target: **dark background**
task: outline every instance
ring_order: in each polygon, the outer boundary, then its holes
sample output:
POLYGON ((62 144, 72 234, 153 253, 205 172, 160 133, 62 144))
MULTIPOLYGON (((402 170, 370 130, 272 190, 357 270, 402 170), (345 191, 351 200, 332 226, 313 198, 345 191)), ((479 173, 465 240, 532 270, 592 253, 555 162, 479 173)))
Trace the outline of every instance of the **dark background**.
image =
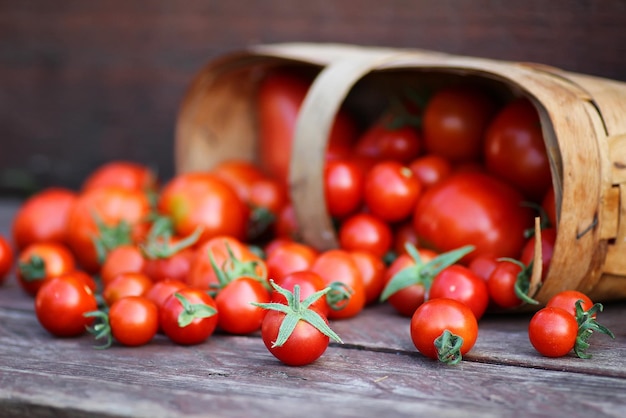
POLYGON ((419 48, 498 59, 539 62, 568 70, 626 81, 626 1, 616 0, 410 0, 298 0, 288 1, 186 0, 182 1, 130 0, 87 1, 83 0, 0 0, 0 195, 21 194, 36 188, 57 185, 77 188, 85 176, 98 165, 112 159, 131 159, 155 166, 164 180, 173 175, 173 133, 179 103, 192 76, 207 62, 220 55, 252 44, 299 41, 332 42, 419 48))

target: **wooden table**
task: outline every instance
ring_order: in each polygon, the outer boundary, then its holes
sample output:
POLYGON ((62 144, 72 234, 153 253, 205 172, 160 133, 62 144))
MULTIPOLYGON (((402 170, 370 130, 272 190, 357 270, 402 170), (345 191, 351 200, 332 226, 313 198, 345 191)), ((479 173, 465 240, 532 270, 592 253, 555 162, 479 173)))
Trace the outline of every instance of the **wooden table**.
MULTIPOLYGON (((594 357, 584 361, 573 356, 557 359, 546 359, 537 354, 529 343, 526 329, 531 314, 489 315, 481 320, 479 338, 473 350, 457 366, 447 366, 425 358, 414 349, 409 336, 409 319, 398 316, 388 305, 370 307, 355 319, 332 322, 332 327, 344 340, 344 345, 332 344, 318 361, 306 367, 285 367, 269 354, 258 335, 246 336, 213 335, 205 344, 190 347, 176 346, 161 335, 145 347, 129 348, 116 345, 106 350, 96 350, 91 335, 70 339, 54 339, 39 326, 33 310, 33 300, 18 288, 12 276, 0 290, 0 417, 98 416, 117 417, 211 417, 283 417, 306 416, 344 417, 474 416, 489 417, 523 416, 568 417, 624 417, 626 411, 626 303, 608 304, 598 320, 616 333, 615 341, 604 335, 593 335, 589 352, 594 357)), ((7 235, 17 202, 0 201, 0 233, 7 235)))

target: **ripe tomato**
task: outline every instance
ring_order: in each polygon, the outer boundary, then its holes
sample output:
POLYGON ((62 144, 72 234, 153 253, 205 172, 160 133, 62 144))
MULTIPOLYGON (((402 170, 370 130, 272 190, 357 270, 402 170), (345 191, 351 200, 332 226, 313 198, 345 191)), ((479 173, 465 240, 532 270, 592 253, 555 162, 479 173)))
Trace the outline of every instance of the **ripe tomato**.
POLYGON ((393 233, 389 224, 373 214, 361 212, 347 218, 341 223, 338 233, 339 243, 341 248, 348 251, 368 251, 382 258, 391 248, 393 237, 393 233))
POLYGON ((289 200, 288 190, 284 184, 270 178, 263 178, 257 180, 252 183, 250 191, 249 204, 254 208, 263 208, 270 212, 275 217, 287 204, 289 200))
POLYGON ((145 297, 152 301, 156 306, 160 309, 169 296, 178 291, 184 288, 188 287, 187 283, 177 280, 170 279, 166 279, 161 281, 154 283, 148 290, 145 294, 145 297))
POLYGON ((357 211, 361 206, 363 200, 364 172, 355 161, 348 159, 339 159, 326 162, 324 170, 324 186, 326 205, 329 215, 336 218, 343 218, 357 211))
POLYGON ((102 295, 107 305, 110 306, 117 301, 126 297, 133 296, 145 296, 153 284, 152 280, 146 275, 140 272, 124 272, 115 277, 115 278, 104 287, 102 295))
POLYGON ((396 255, 398 255, 406 253, 406 245, 409 244, 415 247, 419 247, 419 239, 415 230, 412 220, 408 220, 395 226, 393 230, 393 240, 392 249, 396 255))
POLYGON ((531 271, 520 262, 516 262, 507 259, 499 261, 491 274, 487 280, 487 286, 491 300, 498 306, 505 309, 517 307, 525 303, 538 303, 526 295, 527 289, 529 282, 531 271))
POLYGON ((489 294, 486 282, 475 274, 468 268, 457 264, 448 267, 441 271, 433 280, 429 292, 429 299, 442 298, 447 298, 456 300, 465 304, 470 308, 477 320, 480 320, 487 308, 489 303, 489 294))
POLYGON ((91 189, 79 195, 70 212, 68 223, 68 242, 80 265, 87 271, 91 273, 97 272, 105 258, 108 251, 120 245, 132 243, 136 237, 137 231, 146 229, 147 217, 150 212, 150 203, 146 194, 141 191, 111 186, 91 189))
POLYGON ((36 242, 53 241, 67 244, 67 226, 69 213, 77 198, 77 194, 71 190, 63 188, 54 187, 45 189, 29 197, 19 208, 15 215, 12 225, 12 236, 14 244, 19 251, 28 245, 36 242))
POLYGON ((185 345, 199 344, 207 340, 213 333, 217 327, 218 319, 218 315, 216 305, 214 299, 202 289, 189 288, 179 290, 167 298, 162 307, 159 315, 161 327, 164 333, 169 339, 178 344, 185 345))
POLYGON ((272 279, 280 285, 284 277, 293 272, 310 269, 319 254, 317 250, 310 246, 305 244, 293 241, 285 241, 267 254, 266 261, 268 277, 272 279))
POLYGON ((386 267, 381 257, 365 251, 349 251, 361 275, 365 290, 366 298, 366 305, 376 302, 380 296, 385 284, 385 277, 386 267))
POLYGON ((495 101, 482 90, 469 86, 453 86, 436 91, 425 106, 423 117, 423 142, 427 152, 443 156, 453 162, 477 160, 481 157, 484 133, 496 109, 495 101))
POLYGON ((76 266, 75 258, 70 250, 63 244, 52 242, 38 242, 29 245, 19 253, 16 272, 18 282, 24 291, 33 296, 37 293, 45 281, 53 277, 58 276, 75 270, 76 266))
POLYGON ((398 162, 390 160, 386 160, 375 164, 365 177, 363 195, 365 203, 371 213, 386 222, 397 222, 409 217, 413 212, 422 189, 421 184, 408 167, 398 162))
POLYGON ((65 278, 70 276, 80 281, 84 284, 96 295, 98 291, 98 285, 96 281, 93 276, 84 271, 75 269, 70 271, 54 277, 58 277, 65 278))
POLYGON ((0 235, 0 285, 4 282, 13 265, 14 259, 14 255, 13 250, 9 242, 4 236, 0 235))
POLYGON ((275 221, 273 230, 275 237, 287 238, 294 240, 298 239, 299 233, 298 231, 299 227, 294 208, 292 203, 287 203, 278 213, 275 221))
MULTIPOLYGON (((296 75, 295 72, 276 71, 266 75, 260 83, 258 92, 257 101, 259 124, 259 154, 261 167, 268 175, 282 182, 287 183, 295 125, 300 107, 306 95, 310 85, 309 79, 296 75)), ((356 140, 356 126, 352 120, 345 111, 340 111, 337 115, 330 133, 327 153, 340 155, 356 140)))
POLYGON ((203 228, 202 234, 198 241, 199 244, 219 235, 229 235, 239 239, 244 239, 246 235, 246 228, 249 214, 249 210, 246 204, 229 185, 213 173, 182 173, 169 181, 162 189, 158 201, 158 208, 161 213, 172 218, 174 225, 175 233, 180 236, 189 236, 199 227, 203 228))
POLYGON ((485 165, 488 171, 522 191, 526 196, 535 201, 541 201, 551 184, 551 176, 550 165, 544 141, 538 112, 530 101, 525 98, 520 98, 506 105, 499 111, 490 124, 485 135, 484 153, 485 165))
POLYGON ((144 345, 151 341, 157 332, 159 324, 158 320, 159 318, 157 306, 152 301, 145 297, 139 296, 130 296, 118 300, 110 306, 108 313, 111 333, 113 338, 120 343, 126 346, 139 346, 144 345))
POLYGON ((422 140, 420 132, 413 126, 409 124, 405 124, 401 126, 393 126, 393 114, 385 114, 367 129, 363 135, 359 137, 354 147, 355 152, 359 155, 376 158, 382 160, 391 160, 406 163, 419 155, 422 147, 422 140))
POLYGON ((498 263, 497 258, 489 255, 482 255, 477 257, 476 257, 469 263, 468 268, 474 272, 478 276, 483 280, 487 281, 490 275, 492 274, 498 263))
POLYGON ((142 272, 145 262, 145 260, 139 247, 133 244, 125 244, 117 247, 108 252, 100 270, 100 275, 102 282, 105 286, 121 273, 130 272, 142 272))
POLYGON ((475 172, 463 172, 451 176, 425 191, 416 207, 413 220, 415 229, 425 245, 431 245, 439 251, 447 251, 467 245, 472 245, 476 248, 464 260, 468 263, 474 258, 487 253, 496 257, 518 257, 525 242, 524 231, 533 225, 533 215, 530 209, 521 205, 524 196, 508 185, 490 176, 475 172))
MULTIPOLYGON (((299 287, 300 300, 302 301, 313 294, 326 289, 326 284, 323 278, 316 273, 310 270, 302 270, 287 274, 280 282, 280 287, 288 291, 293 293, 296 285, 300 286, 299 287)), ((316 300, 310 307, 321 314, 327 317, 330 308, 327 302, 327 298, 324 296, 316 300)), ((274 290, 271 294, 271 302, 287 304, 286 296, 274 290)))
POLYGON ((93 318, 84 317, 84 314, 97 309, 97 302, 92 290, 80 280, 74 277, 55 277, 44 282, 35 298, 35 313, 40 324, 51 334, 60 337, 73 337, 84 333, 87 327, 93 322, 93 318))
POLYGON ((82 188, 82 192, 97 188, 113 186, 144 192, 155 191, 158 185, 158 180, 154 171, 149 167, 143 164, 137 162, 116 160, 105 163, 89 174, 83 182, 82 188))
MULTIPOLYGON (((548 273, 554 249, 557 233, 555 228, 546 228, 541 230, 541 247, 542 269, 542 280, 545 280, 548 273)), ((530 263, 534 258, 534 250, 536 239, 535 234, 532 237, 528 239, 521 252, 520 261, 526 265, 530 265, 530 263)))
POLYGON ((462 358, 474 345, 478 336, 478 323, 470 308, 458 301, 445 298, 439 298, 426 301, 416 310, 411 319, 410 332, 413 343, 420 353, 430 358, 437 359, 443 362, 451 364, 458 363, 462 358))
POLYGON ((584 311, 591 309, 594 305, 591 299, 585 294, 579 291, 573 290, 566 290, 557 293, 548 300, 545 307, 558 307, 563 309, 575 316, 576 316, 576 310, 575 306, 577 301, 581 299, 582 303, 581 306, 584 311))
POLYGON ((211 169, 211 173, 218 177, 230 186, 237 194, 242 202, 248 203, 250 200, 252 185, 257 181, 264 178, 264 174, 258 166, 249 161, 239 159, 223 160, 211 169))
POLYGON ((434 154, 427 154, 411 161, 408 166, 421 184, 424 189, 431 187, 450 175, 453 171, 451 163, 442 156, 434 154))
POLYGON ((542 355, 548 357, 562 357, 569 353, 575 346, 578 333, 578 324, 575 317, 567 311, 558 307, 545 307, 534 314, 529 324, 528 331, 529 339, 533 347, 542 355))
POLYGON ((253 277, 242 276, 231 281, 220 289, 215 299, 216 307, 219 313, 218 326, 221 330, 230 334, 245 335, 260 330, 263 319, 266 313, 264 309, 254 305, 251 303, 268 303, 270 300, 270 293, 264 283, 253 277))
POLYGON ((167 279, 171 279, 183 281, 189 277, 192 262, 196 254, 195 249, 185 245, 194 245, 185 243, 183 238, 172 238, 155 247, 151 247, 149 244, 143 247, 144 261, 142 272, 148 276, 152 281, 156 282, 167 279))
POLYGON ((349 252, 341 249, 326 250, 319 255, 310 268, 310 270, 320 275, 328 287, 335 282, 343 283, 348 288, 351 293, 347 303, 344 301, 335 308, 331 302, 331 309, 328 314, 328 319, 345 319, 353 317, 360 313, 364 307, 366 302, 365 288, 360 270, 349 252))

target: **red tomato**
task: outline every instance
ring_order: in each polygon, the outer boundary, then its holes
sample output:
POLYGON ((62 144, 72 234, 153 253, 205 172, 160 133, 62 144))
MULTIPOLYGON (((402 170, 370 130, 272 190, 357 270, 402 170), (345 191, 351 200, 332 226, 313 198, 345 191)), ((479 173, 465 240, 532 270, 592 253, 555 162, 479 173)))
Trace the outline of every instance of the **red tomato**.
POLYGON ((70 250, 63 244, 52 242, 38 242, 29 245, 20 252, 18 256, 18 263, 16 271, 18 282, 24 291, 33 296, 37 293, 45 281, 53 277, 58 276, 75 270, 76 266, 75 258, 70 250))
POLYGON ((4 282, 13 265, 14 259, 14 255, 13 250, 7 239, 4 236, 0 235, 0 285, 4 282))
POLYGON ((80 265, 91 274, 97 272, 106 257, 106 253, 117 246, 132 243, 135 237, 133 231, 146 229, 147 217, 150 212, 150 203, 146 194, 140 191, 111 186, 107 187, 91 189, 81 194, 78 198, 70 212, 68 224, 68 242, 80 265), (98 246, 102 251, 98 253, 98 246))
POLYGON ((104 261, 100 270, 100 275, 102 282, 105 286, 121 273, 132 272, 142 272, 145 262, 145 260, 140 249, 135 244, 127 244, 125 245, 121 245, 109 251, 104 261))
POLYGON ((218 320, 218 315, 216 305, 214 299, 205 291, 201 289, 191 288, 187 288, 176 292, 166 299, 160 311, 160 319, 161 327, 164 333, 169 339, 178 344, 185 345, 199 344, 207 340, 214 332, 217 326, 218 320))
MULTIPOLYGON (((280 287, 288 291, 293 293, 296 285, 299 285, 300 300, 302 301, 313 294, 326 288, 326 284, 323 278, 316 273, 310 270, 301 270, 286 275, 280 282, 280 287)), ((325 296, 318 299, 311 306, 311 308, 323 315, 327 316, 330 308, 327 302, 327 298, 325 296)), ((271 301, 277 303, 288 304, 286 299, 280 292, 274 291, 271 294, 271 301)))
POLYGON ((272 215, 276 216, 287 204, 289 200, 289 195, 286 186, 276 180, 268 178, 264 178, 255 181, 252 183, 250 191, 249 204, 254 208, 263 208, 268 210, 272 215))
POLYGON ((393 160, 403 163, 407 163, 414 158, 420 153, 422 146, 422 140, 420 132, 413 126, 406 124, 402 126, 393 126, 393 115, 385 114, 378 121, 368 128, 362 136, 357 141, 354 147, 356 154, 376 158, 382 160, 393 160))
POLYGON ((35 298, 35 313, 41 326, 54 336, 63 337, 73 337, 84 333, 87 327, 93 322, 93 318, 85 317, 83 314, 97 310, 97 302, 92 290, 80 280, 74 277, 54 277, 44 283, 35 298))
MULTIPOLYGON (((542 269, 542 281, 546 278, 548 273, 554 249, 557 233, 555 228, 546 228, 541 231, 541 247, 542 269)), ((526 265, 530 265, 530 263, 534 258, 534 249, 536 240, 536 236, 534 235, 528 239, 521 252, 520 261, 526 265)))
POLYGON ((499 178, 508 182, 521 191, 532 200, 538 201, 542 199, 552 183, 549 159, 547 153, 538 112, 530 101, 525 98, 520 98, 508 104, 501 109, 490 124, 485 136, 484 157, 487 170, 499 178))
POLYGON ((251 188, 255 182, 266 177, 259 167, 252 162, 238 159, 232 160, 226 160, 219 162, 216 166, 212 168, 211 173, 218 177, 230 186, 237 194, 242 201, 246 203, 250 202, 251 188))
POLYGON ((487 286, 491 300, 498 306, 506 309, 520 306, 524 302, 515 291, 520 274, 528 276, 530 273, 519 264, 508 260, 503 260, 498 262, 495 268, 487 280, 487 286))
POLYGON ((144 345, 151 341, 157 332, 159 323, 158 320, 159 316, 157 306, 150 300, 145 297, 139 296, 131 296, 118 300, 110 306, 108 314, 112 337, 121 344, 128 346, 139 346, 144 345))
POLYGON ((155 283, 149 288, 145 294, 145 297, 152 301, 156 306, 160 309, 169 296, 178 291, 184 288, 188 287, 187 283, 177 280, 170 279, 166 279, 155 283))
POLYGON ((200 226, 203 230, 198 243, 204 242, 211 238, 221 235, 229 235, 238 239, 245 239, 249 210, 245 202, 240 199, 235 191, 226 183, 214 174, 197 172, 181 174, 175 177, 164 186, 158 200, 158 209, 162 213, 172 218, 174 225, 175 233, 180 236, 189 236, 200 226))
POLYGON ((55 187, 42 190, 28 198, 19 208, 15 215, 12 225, 12 239, 19 251, 31 243, 46 241, 53 241, 67 244, 67 224, 70 211, 77 198, 77 193, 68 189, 55 187))
POLYGON ((456 300, 465 304, 470 308, 477 320, 480 320, 487 308, 489 303, 489 294, 486 282, 481 278, 472 272, 469 268, 457 264, 448 267, 443 270, 434 278, 429 291, 429 299, 442 298, 447 298, 456 300))
POLYGON ((318 251, 311 246, 293 241, 286 241, 267 254, 266 261, 268 277, 282 286, 282 279, 289 274, 298 271, 311 269, 310 268, 318 256, 318 251))
POLYGON ((310 270, 320 275, 328 287, 334 282, 341 282, 348 288, 351 293, 349 300, 345 303, 340 304, 340 309, 331 309, 328 314, 328 319, 345 319, 353 317, 360 313, 364 307, 366 302, 365 288, 360 270, 349 252, 341 249, 326 250, 319 255, 310 268, 310 270))
POLYGON ((73 270, 68 272, 67 272, 55 277, 65 278, 70 276, 80 281, 84 284, 95 294, 97 293, 98 289, 98 285, 96 281, 93 276, 84 271, 80 270, 73 270))
POLYGON ((380 296, 385 284, 385 277, 386 267, 381 257, 365 251, 351 251, 350 253, 357 267, 360 272, 365 289, 366 297, 366 305, 376 302, 380 296))
POLYGON ((158 181, 156 175, 152 169, 140 163, 128 161, 111 161, 100 166, 85 179, 82 186, 82 192, 99 188, 113 186, 143 192, 156 190, 158 181))
POLYGON ((270 293, 263 282, 251 277, 243 277, 235 278, 224 287, 220 289, 215 299, 216 306, 219 313, 218 327, 222 330, 230 334, 245 335, 260 330, 266 311, 262 308, 254 305, 251 303, 268 303, 270 300, 270 293))
POLYGON ((496 108, 494 101, 482 90, 468 86, 453 86, 437 91, 429 100, 424 110, 423 121, 423 141, 427 152, 443 156, 453 162, 477 160, 481 157, 484 134, 496 108))
POLYGON ((338 236, 340 247, 348 251, 368 251, 382 258, 391 248, 393 237, 391 226, 387 223, 374 215, 367 213, 358 213, 349 217, 343 221, 339 228, 338 236))
MULTIPOLYGON (((309 80, 292 73, 276 71, 267 75, 260 83, 257 98, 259 125, 259 131, 260 163, 263 170, 272 177, 287 184, 295 124, 301 104, 305 97, 310 85, 309 80)), ((338 149, 347 149, 356 139, 356 127, 353 121, 344 111, 340 111, 337 116, 331 129, 327 154, 342 154, 342 151, 334 152, 338 149)))
POLYGON ((484 280, 487 281, 489 277, 495 269, 498 263, 497 258, 490 255, 482 255, 472 259, 468 266, 468 268, 474 272, 478 276, 484 280))
POLYGON ((393 241, 392 250, 398 255, 406 253, 406 245, 409 244, 415 247, 419 247, 419 240, 411 219, 400 224, 395 226, 393 232, 393 241))
POLYGON ((329 215, 336 218, 343 218, 357 211, 361 206, 363 199, 364 173, 357 163, 348 159, 327 161, 324 170, 324 187, 326 204, 329 215))
POLYGON ((421 184, 424 189, 431 187, 452 174, 453 169, 451 163, 443 157, 435 154, 429 154, 417 158, 411 161, 408 166, 412 171, 421 184))
POLYGON ((365 203, 371 213, 386 222, 397 222, 409 217, 413 212, 422 188, 421 184, 408 167, 396 161, 386 160, 380 162, 372 167, 365 177, 363 195, 365 203))
POLYGON ((411 319, 410 330, 412 341, 419 352, 428 357, 452 364, 457 363, 474 345, 478 336, 478 323, 471 310, 464 304, 455 300, 444 298, 430 300, 424 303, 416 310, 411 319), (456 347, 452 343, 456 337, 461 337, 460 346, 456 347), (443 333, 447 331, 451 334, 446 337, 443 333), (440 346, 441 342, 447 342, 440 346), (443 337, 443 341, 439 338, 443 337))
POLYGON ((117 301, 129 296, 145 296, 153 284, 152 280, 145 274, 138 272, 126 272, 120 274, 104 287, 102 295, 107 305, 110 306, 117 301))
POLYGON ((551 297, 546 304, 546 307, 558 307, 563 309, 575 316, 576 316, 576 311, 575 306, 578 299, 582 302, 581 306, 584 311, 587 311, 593 307, 593 302, 587 295, 579 291, 573 290, 565 290, 558 293, 551 297))
POLYGON ((488 254, 498 257, 518 257, 525 242, 524 231, 533 225, 533 215, 530 209, 522 205, 523 198, 521 194, 503 182, 484 174, 472 172, 457 173, 425 191, 417 205, 414 216, 414 225, 420 239, 442 252, 449 251, 467 245, 472 245, 476 248, 464 260, 468 262, 481 255, 488 254))
POLYGON ((172 279, 182 281, 187 280, 189 276, 192 262, 196 255, 195 249, 187 247, 163 256, 146 256, 142 271, 145 274, 153 281, 156 282, 167 279, 172 279))
POLYGON ((547 307, 536 312, 529 323, 528 332, 530 342, 537 351, 544 356, 549 357, 562 357, 569 353, 575 346, 578 333, 578 324, 575 317, 565 310, 558 307, 547 307))

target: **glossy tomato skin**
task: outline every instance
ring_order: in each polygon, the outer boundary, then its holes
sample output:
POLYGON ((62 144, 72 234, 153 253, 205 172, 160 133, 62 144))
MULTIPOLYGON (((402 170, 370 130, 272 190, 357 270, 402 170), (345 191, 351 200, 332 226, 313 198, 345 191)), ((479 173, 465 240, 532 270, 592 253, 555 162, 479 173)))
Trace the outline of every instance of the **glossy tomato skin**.
POLYGON ((545 307, 534 314, 529 324, 528 331, 529 340, 534 348, 542 355, 546 357, 561 357, 566 355, 574 348, 578 331, 578 324, 576 319, 570 312, 558 307, 545 307))
POLYGON ((578 300, 582 300, 581 307, 585 312, 593 307, 593 301, 585 294, 579 291, 573 290, 565 290, 557 293, 548 300, 545 307, 558 307, 563 309, 575 316, 576 316, 576 310, 575 305, 578 300))
MULTIPOLYGON (((309 364, 320 358, 326 350, 329 344, 329 337, 323 334, 312 325, 302 320, 297 323, 295 329, 284 344, 278 347, 271 347, 277 338, 280 327, 285 317, 284 313, 270 309, 265 316, 261 329, 261 335, 265 345, 272 355, 285 364, 291 366, 301 366, 309 364)), ((323 319, 327 322, 326 316, 321 315, 323 319)))
POLYGON ((152 301, 156 305, 158 309, 160 309, 169 296, 178 291, 184 288, 188 287, 187 283, 177 280, 170 279, 167 279, 154 283, 148 290, 145 294, 145 297, 152 301))
POLYGON ((518 276, 522 270, 521 266, 508 260, 498 261, 496 266, 487 280, 487 285, 490 297, 494 304, 504 309, 519 307, 522 303, 522 301, 515 292, 515 286, 518 276))
POLYGON ((228 235, 241 240, 245 238, 249 213, 249 209, 245 202, 241 200, 233 188, 214 174, 202 172, 180 174, 165 184, 161 191, 157 206, 160 212, 172 218, 176 234, 180 236, 188 236, 194 233, 197 227, 202 227, 202 233, 198 241, 199 244, 219 235, 228 235))
POLYGON ((525 243, 524 231, 533 225, 533 215, 530 209, 522 205, 523 197, 520 193, 508 185, 490 176, 476 172, 462 172, 454 175, 425 191, 418 203, 413 217, 414 225, 419 237, 443 253, 467 245, 472 245, 476 248, 462 260, 468 262, 481 255, 488 254, 498 257, 518 257, 525 243))
POLYGON ((196 253, 193 248, 187 247, 166 257, 146 257, 141 271, 149 277, 152 281, 156 282, 169 279, 184 281, 189 277, 192 262, 195 257, 196 253))
POLYGON ((409 244, 415 247, 419 247, 419 238, 416 232, 411 219, 394 226, 393 231, 393 239, 392 250, 398 255, 406 253, 406 245, 409 244))
POLYGON ((470 308, 477 320, 480 320, 487 308, 489 303, 489 294, 486 282, 475 274, 468 267, 457 264, 446 268, 435 277, 431 285, 429 292, 429 299, 442 298, 454 299, 463 303, 470 308))
MULTIPOLYGON (((260 83, 257 98, 259 125, 260 164, 265 173, 278 180, 287 183, 295 126, 299 110, 310 85, 310 79, 285 71, 276 71, 267 75, 260 83)), ((332 126, 328 143, 328 154, 342 154, 346 152, 334 150, 346 150, 356 139, 356 126, 348 114, 343 110, 338 113, 332 126)))
POLYGON ((484 133, 496 109, 495 103, 483 90, 469 86, 451 86, 451 87, 439 90, 429 100, 424 110, 423 119, 423 139, 426 152, 443 156, 453 162, 478 160, 481 155, 484 133))
POLYGON ((117 301, 126 297, 133 296, 145 296, 153 285, 152 280, 146 275, 140 272, 126 272, 121 273, 105 286, 102 293, 104 299, 108 306, 112 306, 117 301))
POLYGON ((102 282, 105 286, 121 273, 132 272, 142 272, 145 263, 145 259, 141 251, 137 245, 131 244, 127 244, 116 247, 108 253, 100 269, 100 275, 102 282))
POLYGON ((32 296, 36 295, 39 290, 45 281, 49 279, 75 270, 76 265, 75 257, 66 245, 54 242, 38 242, 29 245, 18 254, 18 263, 16 271, 18 282, 23 290, 32 296))
POLYGON ((195 288, 186 288, 172 294, 164 303, 159 315, 161 327, 165 335, 174 342, 181 345, 192 345, 201 343, 207 340, 214 332, 217 326, 219 313, 217 313, 205 318, 194 318, 191 323, 183 327, 179 326, 178 319, 184 308, 180 301, 175 296, 176 294, 180 295, 186 299, 190 304, 198 304, 207 306, 217 310, 214 299, 204 290, 195 288))
POLYGON ((278 213, 274 225, 273 232, 275 237, 284 238, 295 240, 299 237, 299 227, 294 208, 292 203, 288 202, 278 213))
POLYGON ((244 335, 260 330, 263 319, 266 314, 266 310, 260 307, 252 305, 252 303, 268 303, 270 300, 270 293, 263 283, 251 277, 239 277, 231 282, 220 290, 216 296, 215 301, 219 314, 218 327, 229 334, 244 335))
POLYGON ((82 189, 83 192, 89 190, 100 188, 113 186, 143 192, 156 190, 158 183, 157 176, 151 168, 138 162, 130 161, 115 160, 106 163, 100 166, 90 173, 83 182, 82 189))
POLYGON ((411 318, 410 333, 413 342, 418 351, 427 357, 434 359, 438 358, 434 341, 446 330, 463 338, 463 343, 460 349, 461 356, 465 354, 474 346, 478 336, 478 323, 471 310, 464 304, 455 300, 445 298, 429 299, 417 309, 411 318))
POLYGON ((268 271, 268 278, 273 280, 277 283, 282 286, 282 281, 284 277, 293 272, 310 269, 320 253, 309 245, 293 241, 285 241, 267 254, 266 263, 268 271))
POLYGON ((326 162, 324 170, 324 190, 327 209, 330 216, 336 218, 343 218, 354 213, 361 207, 363 200, 364 173, 360 166, 355 161, 348 159, 339 159, 326 162))
MULTIPOLYGON (((318 274, 310 270, 300 270, 288 274, 281 280, 279 285, 284 289, 293 293, 295 286, 298 285, 300 289, 300 301, 304 300, 311 295, 326 288, 326 284, 323 278, 318 274)), ((323 315, 327 316, 330 310, 326 297, 321 297, 311 305, 311 308, 323 315)), ((271 291, 271 302, 287 304, 286 298, 277 291, 271 291)))
POLYGON ((146 298, 141 296, 130 296, 119 300, 110 306, 108 314, 111 331, 113 338, 120 343, 126 346, 139 346, 144 345, 151 341, 156 334, 158 329, 158 311, 157 307, 153 302, 146 298))
POLYGON ((385 277, 386 267, 382 258, 366 251, 351 251, 350 253, 357 267, 360 271, 365 290, 366 298, 366 305, 371 304, 377 301, 385 285, 385 277))
POLYGON ((14 261, 14 252, 12 247, 8 240, 4 236, 0 235, 0 285, 5 281, 13 265, 14 261))
POLYGON ((248 203, 250 200, 252 185, 257 181, 264 178, 264 174, 258 166, 249 161, 237 159, 231 159, 219 162, 216 166, 212 168, 211 173, 215 175, 228 184, 237 194, 242 201, 248 203))
POLYGON ((349 251, 368 251, 382 258, 391 248, 393 241, 393 232, 389 223, 370 213, 360 212, 345 219, 340 226, 338 233, 339 244, 342 249, 349 251))
POLYGON ((392 126, 393 119, 393 115, 389 114, 385 114, 364 132, 358 139, 354 147, 355 152, 359 155, 374 158, 380 160, 392 160, 404 163, 408 162, 419 154, 422 148, 422 139, 419 130, 412 126, 407 124, 396 128, 392 126))
POLYGON ((272 215, 277 216, 280 212, 289 202, 289 195, 286 185, 272 178, 264 178, 256 180, 252 184, 250 190, 249 204, 254 208, 266 208, 272 215))
POLYGON ((436 184, 453 173, 453 167, 449 160, 439 155, 433 154, 426 154, 428 155, 421 156, 409 162, 408 166, 412 171, 424 189, 428 188, 436 184))
POLYGON ((498 263, 497 258, 487 254, 476 257, 469 263, 468 268, 485 281, 487 281, 489 277, 492 273, 496 267, 498 263))
POLYGON ((44 283, 35 298, 35 313, 41 326, 54 336, 63 337, 71 337, 83 334, 88 326, 93 322, 93 318, 84 317, 85 313, 97 310, 97 302, 92 290, 80 280, 73 277, 54 277, 44 283))
POLYGON ((529 198, 535 201, 541 201, 551 184, 551 171, 538 113, 532 103, 527 98, 520 98, 506 105, 498 113, 490 124, 485 135, 484 154, 485 164, 489 172, 508 182, 521 191, 529 198))
POLYGON ((396 222, 404 220, 410 216, 421 193, 422 187, 410 168, 396 161, 387 160, 376 163, 365 176, 363 196, 366 206, 372 214, 387 222, 396 222))
POLYGON ((147 217, 151 210, 149 200, 145 192, 114 186, 91 189, 80 194, 70 212, 68 224, 68 242, 80 265, 91 274, 100 270, 102 260, 100 260, 94 244, 94 237, 100 237, 97 221, 93 217, 95 213, 108 228, 118 226, 124 221, 131 229, 127 244, 137 237, 133 234, 139 230, 144 230, 147 224, 147 217))
POLYGON ((15 215, 12 225, 12 238, 17 250, 23 249, 28 245, 36 242, 51 241, 67 244, 67 226, 69 213, 77 197, 76 192, 65 188, 53 187, 38 192, 27 199, 19 208, 15 215))

